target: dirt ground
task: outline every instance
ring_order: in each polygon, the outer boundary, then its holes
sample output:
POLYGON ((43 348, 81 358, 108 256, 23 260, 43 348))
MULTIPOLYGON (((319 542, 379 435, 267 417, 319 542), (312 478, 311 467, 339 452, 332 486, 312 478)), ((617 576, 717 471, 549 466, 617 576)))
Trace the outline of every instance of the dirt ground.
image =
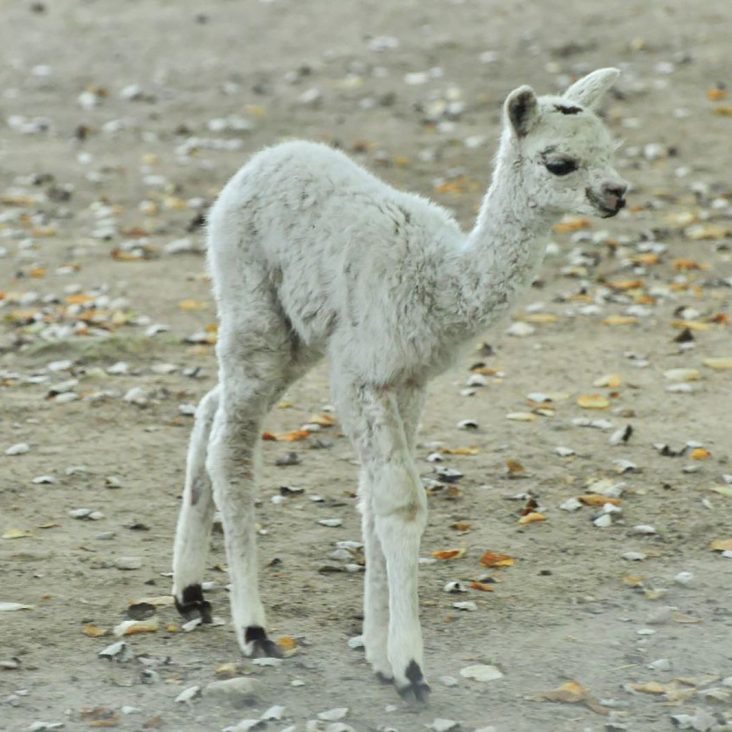
MULTIPOLYGON (((0 730, 91 729, 221 730, 282 704, 281 718, 256 729, 544 732, 616 730, 732 729, 732 560, 732 482, 730 298, 732 283, 732 109, 727 93, 732 6, 722 0, 499 2, 494 0, 194 2, 23 1, 3 3, 0 30, 0 481, 0 602, 31 606, 0 610, 0 730), (183 633, 173 607, 157 598, 158 631, 124 637, 128 650, 111 660, 99 656, 132 602, 169 593, 172 544, 193 405, 215 382, 213 310, 201 247, 201 215, 229 176, 258 148, 291 136, 330 141, 396 186, 421 192, 450 208, 468 229, 488 179, 504 95, 521 83, 556 92, 581 73, 610 64, 624 72, 603 113, 619 140, 618 170, 634 184, 626 211, 611 221, 569 219, 556 233, 540 279, 508 322, 476 342, 476 349, 431 385, 417 452, 432 511, 422 547, 421 598, 431 702, 425 710, 410 707, 372 677, 360 649, 347 645, 360 631, 362 575, 335 542, 359 539, 353 452, 336 424, 297 442, 263 441, 259 558, 271 633, 295 640, 297 652, 274 668, 241 659, 228 618, 223 537, 216 531, 206 579, 219 624, 183 633), (206 693, 178 702, 179 693, 233 673, 257 678, 260 691, 251 699, 206 693), (494 664, 504 675, 490 682, 465 679, 459 671, 473 664, 494 664), (487 576, 489 592, 447 593, 444 584, 487 576), (485 551, 512 556, 513 566, 495 569, 480 565, 485 551), (518 523, 531 495, 545 521, 518 523), (349 708, 342 721, 307 722, 339 706, 349 708), (573 680, 586 690, 564 686, 563 702, 537 698, 573 680), (621 512, 603 515, 601 492, 616 497, 621 512), (455 484, 439 480, 440 466, 464 473, 455 484), (434 560, 432 551, 463 548, 458 559, 434 560), (282 485, 304 489, 279 501, 282 485), (300 464, 275 464, 292 451, 300 464), (589 494, 594 506, 565 501, 589 494), (453 607, 464 600, 476 603, 473 612, 453 607), (457 428, 467 418, 478 423, 474 431, 457 428), (440 453, 467 446, 474 455, 440 453), (126 556, 137 569, 117 568, 126 556)), ((329 400, 327 363, 292 388, 265 424, 272 433, 295 430, 326 410, 329 400)))

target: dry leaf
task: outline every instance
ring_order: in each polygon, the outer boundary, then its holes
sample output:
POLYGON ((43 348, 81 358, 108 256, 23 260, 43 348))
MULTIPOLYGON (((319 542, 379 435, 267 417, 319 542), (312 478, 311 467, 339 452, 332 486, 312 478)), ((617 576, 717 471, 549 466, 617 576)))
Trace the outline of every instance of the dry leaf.
POLYGON ((704 448, 696 448, 690 452, 690 457, 695 460, 703 460, 707 459, 711 456, 711 452, 704 448))
POLYGON ((732 539, 719 539, 713 540, 710 544, 710 549, 713 551, 717 551, 721 552, 728 551, 732 551, 732 539))
POLYGON ((716 102, 726 98, 727 94, 726 90, 718 87, 712 87, 707 90, 706 94, 709 101, 716 102))
POLYGON ((437 550, 432 552, 432 557, 439 560, 449 560, 459 558, 465 554, 466 550, 465 548, 457 548, 459 549, 441 550, 437 550))
POLYGON ((658 682, 647 682, 643 683, 631 683, 627 686, 634 691, 641 693, 654 694, 662 694, 666 693, 667 689, 665 685, 658 682))
POLYGON ((521 318, 523 321, 535 324, 550 324, 558 322, 558 316, 551 313, 532 313, 526 315, 521 318))
POLYGON ((275 642, 282 650, 286 652, 291 652, 297 647, 297 643, 294 637, 288 635, 284 635, 277 638, 275 642))
POLYGON ((490 551, 486 551, 482 556, 479 562, 484 566, 493 568, 510 567, 514 565, 516 560, 511 556, 502 554, 494 553, 490 551))
POLYGON ((545 516, 538 512, 534 511, 522 516, 518 520, 518 524, 528 524, 547 520, 545 516))
POLYGON ((638 318, 634 316, 624 315, 613 315, 606 317, 603 321, 604 324, 613 326, 616 325, 627 325, 634 324, 638 322, 638 318))
POLYGON ((262 439, 266 441, 285 441, 289 442, 305 440, 312 434, 306 430, 296 430, 286 433, 278 433, 262 432, 262 439))
POLYGON ((576 681, 568 681, 556 689, 538 694, 537 697, 540 700, 555 701, 566 703, 582 703, 594 712, 605 717, 609 715, 609 711, 605 708, 601 706, 596 698, 589 694, 588 690, 576 681))
POLYGON ((641 575, 626 575, 622 577, 622 582, 626 585, 633 588, 638 587, 642 587, 644 579, 641 575))
POLYGON ((107 635, 108 631, 90 623, 83 626, 82 631, 83 634, 89 637, 99 637, 107 635))
POLYGON ((450 528, 462 532, 466 532, 470 531, 471 527, 470 523, 466 521, 459 521, 451 524, 450 528))
POLYGON ((577 399, 577 403, 581 408, 588 409, 607 409, 610 405, 610 401, 604 395, 598 394, 589 394, 587 395, 582 395, 577 399))
POLYGON ((507 414, 506 418, 510 420, 517 421, 532 422, 537 420, 538 418, 536 414, 528 412, 513 412, 507 414))
POLYGON ((472 581, 468 584, 470 588, 478 591, 486 592, 490 592, 494 591, 494 586, 488 583, 476 581, 472 581))
POLYGON ((623 291, 641 288, 645 285, 641 279, 635 279, 633 280, 611 280, 606 283, 609 287, 615 290, 623 291))
POLYGON ((184 299, 179 302, 178 305, 179 308, 184 311, 193 311, 205 309, 207 307, 207 303, 205 302, 193 299, 184 299))
POLYGON ((333 415, 328 413, 321 413, 319 414, 311 415, 307 422, 309 423, 316 424, 323 427, 327 427, 331 426, 335 424, 335 419, 333 415))
POLYGON ((680 330, 687 329, 691 331, 707 331, 712 329, 713 325, 709 323, 692 320, 673 320, 671 324, 673 328, 680 330))
POLYGON ((28 530, 11 528, 3 532, 2 537, 4 539, 15 539, 32 537, 32 532, 28 530))
POLYGON ((590 493, 591 494, 584 494, 577 497, 577 499, 585 505, 592 506, 602 506, 608 503, 615 506, 619 506, 622 502, 621 499, 608 497, 603 495, 590 493))
POLYGON ((581 217, 565 217, 563 221, 555 224, 552 229, 557 233, 569 233, 583 229, 589 228, 593 225, 589 219, 581 217))
POLYGON ((442 448, 440 452, 447 455, 464 456, 473 456, 479 454, 480 450, 476 447, 461 447, 459 448, 442 448))
POLYGON ((593 382, 593 386, 598 387, 617 388, 621 385, 622 381, 620 374, 612 373, 614 374, 608 374, 600 378, 593 382))
POLYGON ((506 462, 506 466, 508 473, 514 475, 521 474, 525 472, 525 468, 518 460, 512 459, 507 459, 506 462))
POLYGON ((716 370, 725 370, 732 369, 732 357, 721 357, 717 358, 708 358, 703 360, 703 365, 716 370))

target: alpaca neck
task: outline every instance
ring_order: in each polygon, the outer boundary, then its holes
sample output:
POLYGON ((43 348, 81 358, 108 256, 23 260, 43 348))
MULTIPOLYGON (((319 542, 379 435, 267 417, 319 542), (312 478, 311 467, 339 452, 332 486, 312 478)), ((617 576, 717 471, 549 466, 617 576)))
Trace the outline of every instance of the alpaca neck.
POLYGON ((556 218, 556 214, 539 205, 531 196, 523 180, 523 170, 517 143, 505 133, 501 142, 491 184, 483 200, 476 223, 454 263, 453 276, 457 287, 458 323, 469 335, 478 332, 501 316, 512 304, 519 293, 531 284, 543 259, 552 224, 556 218))

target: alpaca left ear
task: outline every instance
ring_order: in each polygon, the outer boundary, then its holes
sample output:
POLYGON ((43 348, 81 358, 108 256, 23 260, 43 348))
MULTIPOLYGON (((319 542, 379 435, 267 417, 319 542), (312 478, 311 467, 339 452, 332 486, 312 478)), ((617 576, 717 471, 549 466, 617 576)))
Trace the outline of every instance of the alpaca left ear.
POLYGON ((613 85, 621 72, 616 68, 603 68, 590 73, 577 81, 569 87, 563 96, 567 99, 589 108, 594 108, 603 96, 613 85))
POLYGON ((532 88, 528 86, 524 85, 511 92, 507 98, 505 104, 506 113, 517 136, 522 137, 526 136, 538 120, 539 116, 538 100, 532 88))

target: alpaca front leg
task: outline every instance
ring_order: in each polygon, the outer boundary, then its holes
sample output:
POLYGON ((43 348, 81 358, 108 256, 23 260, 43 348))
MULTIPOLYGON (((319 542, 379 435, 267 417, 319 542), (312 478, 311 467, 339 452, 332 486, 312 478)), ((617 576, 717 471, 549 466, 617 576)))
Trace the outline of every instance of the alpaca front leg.
POLYGON ((199 404, 190 441, 187 459, 186 477, 175 537, 173 568, 173 594, 178 611, 186 619, 200 617, 203 622, 211 622, 211 604, 203 598, 202 585, 209 544, 215 506, 213 500, 211 483, 205 467, 206 453, 213 419, 218 407, 218 387, 206 394, 199 404))
POLYGON ((364 582, 364 612, 363 635, 366 658, 379 680, 391 682, 393 675, 388 656, 389 599, 386 563, 376 531, 372 504, 371 487, 365 470, 363 469, 360 484, 360 508, 362 515, 362 529, 366 567, 364 582))
POLYGON ((404 453, 404 463, 396 457, 382 467, 375 482, 373 503, 376 533, 386 560, 389 592, 389 611, 388 656, 394 675, 394 681, 401 696, 425 702, 431 690, 423 675, 423 650, 422 633, 419 617, 418 580, 418 557, 421 538, 426 521, 426 497, 410 459, 404 453))
POLYGON ((242 652, 247 656, 280 656, 281 652, 276 644, 267 637, 264 609, 260 599, 258 583, 254 502, 255 476, 255 453, 259 433, 257 421, 242 421, 231 418, 232 406, 224 404, 223 400, 215 420, 208 455, 207 467, 212 480, 215 499, 221 514, 224 529, 226 553, 229 567, 231 587, 230 593, 232 620, 242 652))

